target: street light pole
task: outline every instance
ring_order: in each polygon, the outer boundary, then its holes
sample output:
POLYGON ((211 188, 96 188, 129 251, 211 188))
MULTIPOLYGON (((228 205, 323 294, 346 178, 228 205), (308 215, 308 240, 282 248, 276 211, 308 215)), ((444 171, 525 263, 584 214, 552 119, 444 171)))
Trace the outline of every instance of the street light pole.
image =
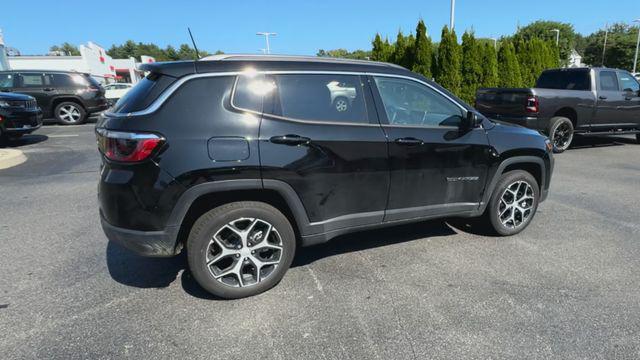
MULTIPOLYGON (((633 72, 635 76, 636 74, 637 65, 639 46, 640 48, 640 25, 638 28, 638 35, 635 53, 634 59, 633 72)), ((640 24, 640 19, 637 19, 633 21, 636 22, 640 24)))
POLYGON ((270 50, 269 37, 271 36, 275 36, 278 34, 274 32, 257 32, 256 35, 265 36, 266 44, 266 54, 270 54, 270 50))
POLYGON ((497 50, 497 38, 491 38, 489 39, 493 40, 494 44, 494 49, 497 50))
POLYGON ((603 47, 602 56, 601 66, 604 67, 605 62, 605 58, 606 46, 608 34, 608 23, 605 23, 605 34, 603 47))
POLYGON ((455 12, 455 0, 451 0, 451 4, 450 21, 450 30, 452 30, 452 32, 454 28, 455 12))
POLYGON ((559 44, 559 38, 560 30, 558 29, 553 29, 549 31, 554 32, 556 32, 556 46, 560 45, 559 44))

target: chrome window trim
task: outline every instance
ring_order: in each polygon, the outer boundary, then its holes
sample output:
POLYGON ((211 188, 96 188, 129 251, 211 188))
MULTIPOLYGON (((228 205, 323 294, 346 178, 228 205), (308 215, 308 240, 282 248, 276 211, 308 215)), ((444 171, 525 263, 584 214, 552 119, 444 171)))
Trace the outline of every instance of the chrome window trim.
MULTIPOLYGON (((120 113, 106 112, 106 115, 113 117, 119 117, 142 116, 151 114, 158 110, 175 91, 188 81, 195 79, 215 77, 235 76, 252 73, 266 75, 293 74, 315 74, 369 76, 388 77, 404 79, 419 83, 428 87, 440 94, 455 104, 463 110, 463 114, 468 110, 458 102, 440 90, 426 82, 416 78, 404 75, 373 72, 355 71, 290 70, 266 71, 256 71, 246 70, 244 71, 221 72, 213 73, 201 73, 191 74, 178 79, 146 108, 138 111, 126 113, 120 113)), ((336 123, 341 125, 378 126, 380 125, 374 124, 342 123, 336 123)), ((311 121, 291 119, 280 117, 273 115, 268 115, 274 117, 292 121, 304 122, 306 123, 311 121)), ((326 124, 331 122, 320 121, 316 123, 326 124)), ((257 114, 263 115, 261 112, 257 114)), ((255 111, 249 111, 255 113, 255 111)))

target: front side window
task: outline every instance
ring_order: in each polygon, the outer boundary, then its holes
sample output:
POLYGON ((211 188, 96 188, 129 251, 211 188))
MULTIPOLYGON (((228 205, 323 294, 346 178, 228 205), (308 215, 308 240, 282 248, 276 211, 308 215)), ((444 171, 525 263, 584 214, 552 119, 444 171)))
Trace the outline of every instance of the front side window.
POLYGON ((265 113, 300 120, 346 123, 368 123, 364 93, 364 87, 360 76, 354 75, 326 74, 284 74, 272 76, 272 85, 274 89, 274 104, 273 109, 265 109, 265 113))
POLYGON ((6 74, 0 74, 0 88, 13 88, 14 86, 14 78, 13 74, 8 74, 4 73, 6 74))
POLYGON ((22 82, 22 86, 25 87, 42 87, 44 86, 44 82, 43 75, 41 74, 21 74, 22 82))
POLYGON ((386 77, 374 77, 375 81, 383 103, 389 124, 394 125, 423 126, 458 126, 462 119, 463 113, 461 108, 450 100, 434 90, 422 84, 410 80, 386 77))
POLYGON ((601 72, 600 73, 600 90, 605 91, 619 91, 617 78, 616 73, 612 71, 603 71, 601 72))
POLYGON ((619 76, 621 88, 624 90, 622 91, 636 92, 640 91, 640 86, 637 80, 630 74, 626 72, 618 72, 619 76))

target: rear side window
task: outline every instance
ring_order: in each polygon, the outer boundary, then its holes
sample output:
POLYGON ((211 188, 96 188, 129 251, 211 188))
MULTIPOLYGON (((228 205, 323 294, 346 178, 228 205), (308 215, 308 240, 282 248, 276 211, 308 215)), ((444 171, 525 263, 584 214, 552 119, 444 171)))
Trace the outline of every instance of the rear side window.
POLYGON ((143 110, 152 104, 154 100, 176 80, 175 78, 155 73, 151 73, 134 86, 114 105, 113 112, 118 113, 126 113, 139 111, 143 110))
POLYGON ((232 99, 232 105, 239 109, 258 112, 262 112, 263 104, 263 96, 270 92, 275 87, 272 80, 267 80, 264 75, 246 76, 242 75, 237 77, 235 88, 232 99))
POLYGON ((48 75, 50 80, 50 84, 56 87, 66 88, 70 88, 88 86, 88 83, 84 76, 79 74, 61 74, 56 73, 48 75))
POLYGON ((577 70, 568 71, 546 71, 541 74, 536 84, 536 88, 571 90, 590 90, 590 78, 588 70, 577 70))
POLYGON ((274 104, 273 109, 264 109, 265 113, 292 119, 315 121, 345 123, 368 123, 364 93, 364 87, 360 76, 353 75, 309 74, 285 74, 273 76, 272 82, 266 82, 265 86, 274 88, 274 104))
POLYGON ((25 87, 43 87, 44 85, 44 78, 43 74, 21 74, 22 86, 25 87))
POLYGON ((620 85, 623 90, 623 91, 627 91, 636 92, 640 91, 640 86, 638 82, 633 76, 628 73, 624 72, 619 72, 620 85))
POLYGON ((607 91, 619 91, 617 78, 615 72, 611 71, 604 71, 600 72, 600 90, 607 91))

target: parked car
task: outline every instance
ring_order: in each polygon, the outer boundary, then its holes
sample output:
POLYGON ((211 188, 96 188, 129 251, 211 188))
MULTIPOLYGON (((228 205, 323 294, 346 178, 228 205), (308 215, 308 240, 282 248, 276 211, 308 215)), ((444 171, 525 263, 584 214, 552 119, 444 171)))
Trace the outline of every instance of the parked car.
POLYGON ((111 83, 113 84, 108 84, 104 86, 105 92, 105 96, 109 105, 113 105, 131 89, 133 85, 129 83, 111 83))
POLYGON ((108 107, 102 86, 93 78, 89 74, 73 72, 40 70, 14 70, 12 71, 0 71, 0 91, 7 92, 16 92, 26 94, 35 98, 38 105, 43 111, 44 118, 54 117, 61 124, 82 124, 90 114, 102 111, 108 107))
POLYGON ((257 294, 277 284, 290 266, 297 247, 321 243, 345 233, 443 217, 480 217, 499 235, 517 234, 530 223, 540 202, 547 197, 553 166, 550 141, 536 131, 490 121, 436 83, 398 66, 375 62, 307 57, 228 55, 199 61, 146 64, 141 69, 151 73, 97 121, 96 132, 102 159, 99 195, 101 226, 109 239, 145 256, 173 256, 186 246, 190 270, 202 288, 222 298, 237 298, 257 294), (335 109, 328 84, 336 82, 355 89, 354 97, 347 111, 335 109))
POLYGON ((574 134, 591 135, 609 135, 636 134, 636 139, 640 142, 640 84, 628 71, 605 68, 567 68, 548 70, 543 72, 538 79, 535 88, 489 88, 479 89, 476 95, 476 108, 487 117, 513 123, 542 131, 553 140, 556 152, 562 152, 569 148, 574 134))
POLYGON ((638 80, 640 80, 640 73, 633 73, 634 77, 638 80))
POLYGON ((14 139, 30 133, 42 126, 42 111, 37 105, 36 100, 32 97, 27 95, 14 93, 8 93, 0 92, 0 140, 14 139))

